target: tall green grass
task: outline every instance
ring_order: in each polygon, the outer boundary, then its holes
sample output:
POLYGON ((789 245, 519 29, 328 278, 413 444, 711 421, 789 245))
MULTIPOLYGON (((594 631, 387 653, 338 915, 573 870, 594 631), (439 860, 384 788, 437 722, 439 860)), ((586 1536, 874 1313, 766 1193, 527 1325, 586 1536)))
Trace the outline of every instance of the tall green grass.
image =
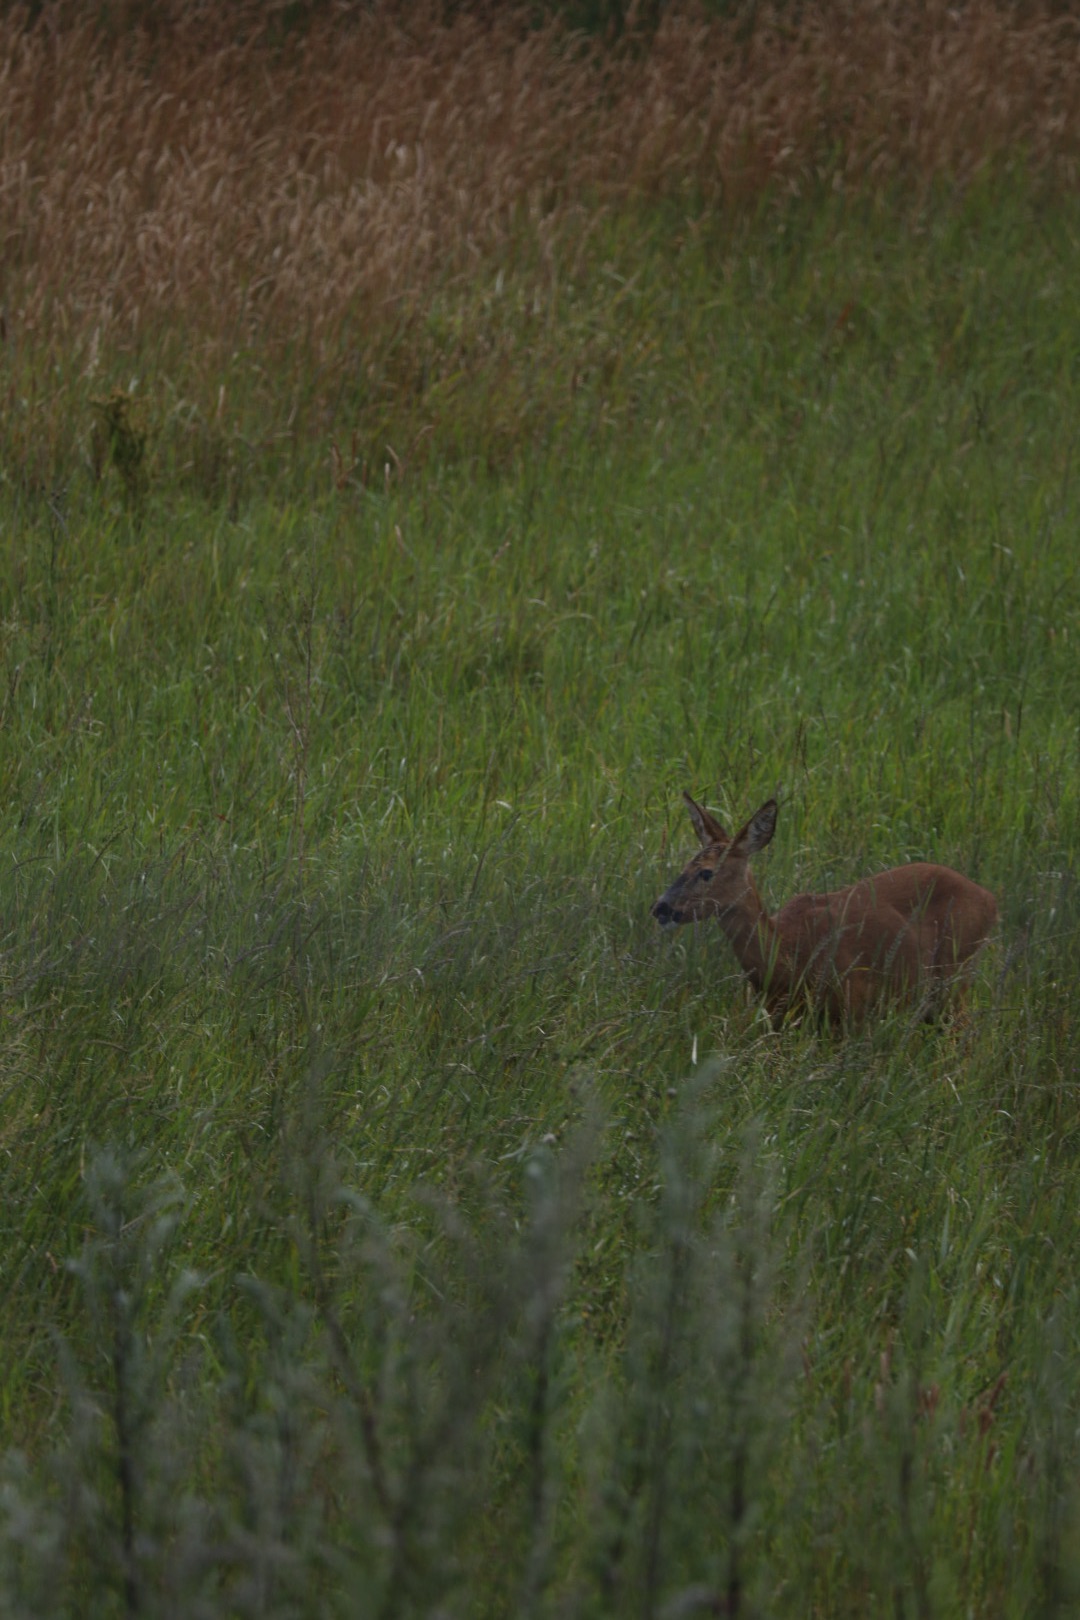
MULTIPOLYGON (((279 485, 265 471, 242 491, 178 479, 145 421, 102 403, 83 426, 86 470, 55 489, 4 479, 0 768, 8 838, 0 910, 5 1471, 0 1586, 10 1613, 1066 1614, 1075 1600, 1076 1334, 1078 675, 1076 207, 989 187, 924 205, 794 205, 733 231, 673 212, 598 234, 539 327, 521 317, 514 284, 458 294, 429 318, 503 329, 500 366, 461 385, 417 462, 390 456, 376 477, 337 476, 314 441, 279 485), (896 1016, 851 1039, 763 1026, 718 936, 659 937, 648 909, 692 842, 681 787, 737 818, 779 789, 782 820, 760 880, 773 901, 915 857, 953 863, 996 891, 1004 921, 964 1022, 927 1032, 896 1016)), ((147 364, 141 396, 168 386, 147 364)))

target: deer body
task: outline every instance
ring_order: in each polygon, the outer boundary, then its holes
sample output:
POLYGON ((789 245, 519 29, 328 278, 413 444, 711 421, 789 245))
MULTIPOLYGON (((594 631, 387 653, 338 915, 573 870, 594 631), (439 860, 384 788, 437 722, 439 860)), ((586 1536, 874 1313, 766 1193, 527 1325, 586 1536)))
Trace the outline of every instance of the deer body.
POLYGON ((749 858, 769 843, 776 828, 777 804, 770 799, 733 838, 689 794, 683 794, 703 848, 653 907, 653 914, 664 927, 715 916, 755 992, 763 995, 769 1016, 776 1018, 807 1004, 834 1022, 859 1021, 885 1001, 916 1006, 932 1017, 951 990, 966 977, 973 960, 993 930, 998 919, 997 901, 989 891, 948 867, 921 862, 894 868, 834 892, 798 895, 772 915, 765 909, 749 869, 749 858))

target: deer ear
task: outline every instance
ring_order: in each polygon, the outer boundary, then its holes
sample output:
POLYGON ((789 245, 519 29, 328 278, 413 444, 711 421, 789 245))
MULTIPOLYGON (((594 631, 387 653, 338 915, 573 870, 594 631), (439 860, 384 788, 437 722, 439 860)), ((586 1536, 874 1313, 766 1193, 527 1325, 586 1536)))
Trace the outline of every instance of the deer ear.
POLYGON ((777 802, 771 798, 760 808, 740 831, 733 842, 732 853, 741 856, 749 857, 767 846, 775 832, 778 810, 777 802))
POLYGON ((706 809, 695 802, 688 792, 684 791, 683 798, 700 841, 704 848, 719 843, 727 844, 729 840, 728 835, 721 825, 714 819, 706 809))

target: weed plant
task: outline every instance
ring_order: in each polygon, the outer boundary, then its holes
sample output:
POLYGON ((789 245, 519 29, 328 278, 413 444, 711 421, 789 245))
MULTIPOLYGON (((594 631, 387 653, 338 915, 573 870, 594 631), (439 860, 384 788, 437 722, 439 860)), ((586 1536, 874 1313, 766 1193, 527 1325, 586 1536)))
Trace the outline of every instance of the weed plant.
POLYGON ((58 12, 32 26, 7 12, 5 349, 0 498, 0 779, 8 840, 0 897, 1 1609, 13 1615, 1069 1615, 1077 1602, 1078 805, 1077 306, 1067 21, 1036 9, 908 12, 871 6, 856 41, 809 10, 753 28, 667 10, 655 35, 607 55, 556 28, 378 9, 268 40, 251 12, 177 17, 122 35, 58 12), (925 1029, 898 1012, 851 1036, 764 1025, 716 933, 660 937, 648 910, 693 841, 678 794, 686 786, 734 820, 780 788, 781 825, 759 875, 772 901, 911 858, 947 861, 995 889, 1004 921, 964 1017, 925 1029), (382 268, 343 229, 345 198, 386 220, 382 268), (991 55, 1006 88, 965 145, 962 88, 982 106, 991 55), (917 108, 895 152, 881 144, 891 88, 917 108), (386 141, 429 130, 403 180, 386 141), (640 145, 663 159, 614 162, 619 119, 640 145), (730 93, 733 137, 700 134, 730 93), (731 151, 749 153, 736 206, 731 151))

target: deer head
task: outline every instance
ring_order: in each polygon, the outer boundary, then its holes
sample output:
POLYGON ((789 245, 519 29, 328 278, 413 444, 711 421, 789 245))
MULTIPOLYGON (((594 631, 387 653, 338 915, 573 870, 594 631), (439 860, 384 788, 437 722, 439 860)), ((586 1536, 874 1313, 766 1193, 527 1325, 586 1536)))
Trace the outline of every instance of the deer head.
POLYGON ((760 906, 748 864, 750 857, 766 846, 772 838, 776 827, 777 805, 774 799, 768 800, 732 838, 707 810, 685 792, 683 796, 702 847, 652 908, 654 916, 663 928, 719 916, 743 908, 749 901, 756 911, 760 906))

